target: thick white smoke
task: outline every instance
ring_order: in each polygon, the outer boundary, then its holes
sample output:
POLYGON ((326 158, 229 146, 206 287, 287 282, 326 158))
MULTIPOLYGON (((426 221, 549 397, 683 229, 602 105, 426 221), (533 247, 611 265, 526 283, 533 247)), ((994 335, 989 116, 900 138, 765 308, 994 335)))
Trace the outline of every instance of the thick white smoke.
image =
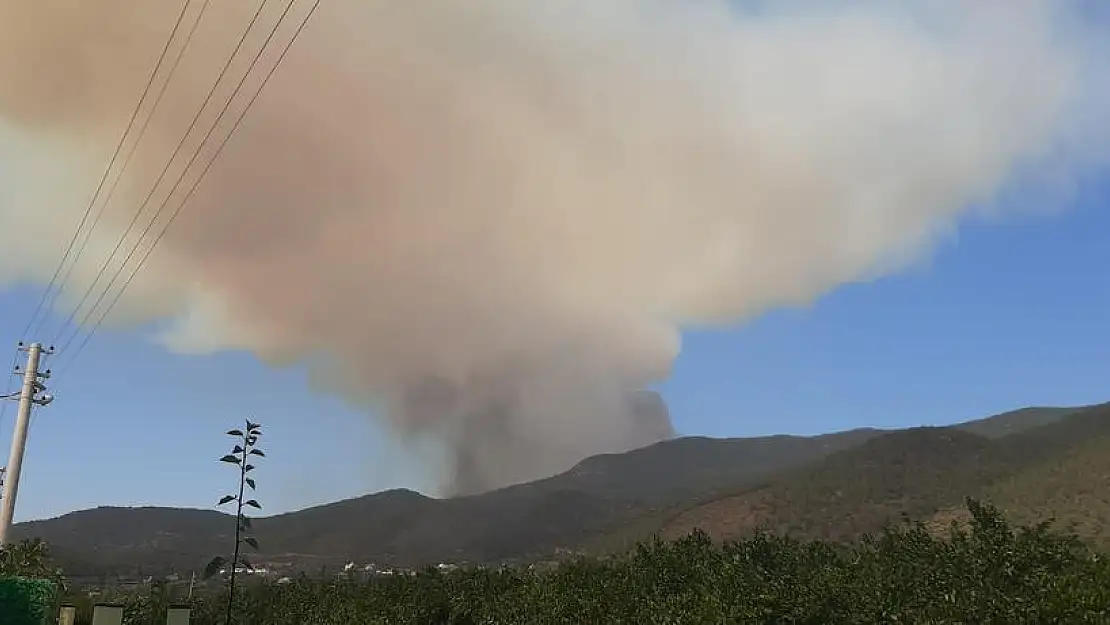
MULTIPOLYGON (((772 307, 804 303, 839 284, 891 270, 919 254, 972 205, 985 206, 1016 175, 1047 164, 1074 174, 1102 152, 1092 115, 1105 89, 1088 70, 1099 62, 1077 4, 1033 0, 800 3, 651 0, 324 0, 321 9, 111 319, 121 325, 174 317, 167 344, 186 353, 245 347, 271 362, 331 362, 317 371, 354 400, 381 402, 398 437, 431 436, 448 443, 455 469, 446 484, 451 492, 472 492, 557 471, 587 454, 624 449, 671 435, 665 408, 634 409, 637 390, 665 376, 677 351, 680 324, 740 322, 772 307)), ((35 0, 0 7, 0 280, 46 280, 82 211, 180 6, 148 0, 35 0), (36 234, 31 250, 17 230, 36 234)), ((214 0, 150 130, 60 304, 70 306, 96 272, 163 166, 253 10, 251 3, 214 0)), ((283 3, 272 1, 246 51, 255 50, 283 3)), ((205 130, 244 67, 241 60, 200 125, 205 130)), ((159 204, 202 133, 197 132, 148 210, 159 204)))

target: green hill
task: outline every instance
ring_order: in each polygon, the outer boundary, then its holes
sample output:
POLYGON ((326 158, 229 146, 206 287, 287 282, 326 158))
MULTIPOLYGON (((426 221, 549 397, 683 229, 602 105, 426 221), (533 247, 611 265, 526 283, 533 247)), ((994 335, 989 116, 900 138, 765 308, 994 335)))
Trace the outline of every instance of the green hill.
MULTIPOLYGON (((1105 515, 1098 511, 1085 520, 1081 513, 1102 487, 1099 451, 1107 433, 1107 406, 1085 409, 1026 409, 946 428, 918 428, 888 432, 864 429, 813 437, 781 436, 745 439, 681 438, 625 453, 588 458, 563 474, 482 494, 443 500, 400 489, 256 520, 255 529, 264 550, 254 562, 312 569, 353 561, 401 568, 440 563, 487 563, 542 559, 564 551, 612 551, 656 533, 674 535, 699 526, 720 537, 738 536, 762 525, 809 537, 848 539, 903 518, 939 521, 968 495, 997 497, 1008 510, 1058 510, 1094 529, 1105 515)), ((50 542, 72 573, 86 576, 194 570, 227 545, 234 522, 219 512, 157 508, 100 508, 15 526, 16 538, 38 536, 50 542)))
MULTIPOLYGON (((1091 410, 1064 427, 1053 445, 1045 445, 1033 438, 1024 441, 1020 454, 1029 454, 1022 468, 982 488, 978 496, 993 503, 1017 523, 1028 524, 1055 519, 1063 525, 1072 527, 1076 533, 1085 539, 1110 546, 1110 409, 1091 410)), ((944 525, 951 520, 963 520, 967 518, 966 510, 955 507, 941 511, 931 522, 944 525)))
POLYGON ((1018 520, 1041 520, 1055 514, 1061 522, 1080 524, 1088 536, 1110 538, 1110 505, 1098 504, 1110 473, 1110 435, 1110 405, 1067 411, 1010 413, 1026 425, 1007 426, 998 416, 986 427, 921 428, 889 433, 795 470, 785 472, 765 485, 693 505, 670 516, 659 524, 662 535, 677 536, 698 527, 719 538, 738 538, 762 526, 801 537, 845 540, 881 530, 884 525, 905 520, 926 521, 935 525, 959 518, 962 500, 969 496, 995 502, 1018 520), (993 439, 970 432, 996 432, 993 439), (1032 413, 1042 424, 1030 425, 1032 413))

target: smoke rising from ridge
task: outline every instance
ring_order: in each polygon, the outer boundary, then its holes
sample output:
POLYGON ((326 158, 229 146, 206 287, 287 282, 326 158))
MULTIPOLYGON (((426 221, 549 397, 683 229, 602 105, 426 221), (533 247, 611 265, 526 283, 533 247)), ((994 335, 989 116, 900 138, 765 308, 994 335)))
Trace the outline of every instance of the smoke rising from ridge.
MULTIPOLYGON (((470 0, 324 0, 321 9, 110 320, 120 326, 174 318, 164 342, 182 353, 244 348, 273 363, 312 362, 317 380, 359 403, 383 405, 382 417, 401 440, 442 440, 454 463, 446 492, 473 492, 558 471, 586 455, 649 443, 673 435, 667 411, 635 392, 666 376, 679 347, 680 325, 740 322, 775 306, 803 304, 842 283, 891 271, 922 253, 972 205, 985 205, 1018 174, 1047 163, 1073 174, 1102 154, 1092 117, 1107 85, 1091 82, 1092 42, 1071 4, 1027 0, 947 2, 728 3, 655 0, 470 0)), ((39 0, 4 4, 0 17, 0 281, 46 281, 78 219, 179 8, 150 0, 39 0)), ((71 306, 89 284, 173 149, 254 8, 215 0, 60 305, 71 306)), ((240 74, 234 70, 139 226, 145 225, 240 74)), ((280 9, 275 1, 246 49, 256 49, 280 9)))

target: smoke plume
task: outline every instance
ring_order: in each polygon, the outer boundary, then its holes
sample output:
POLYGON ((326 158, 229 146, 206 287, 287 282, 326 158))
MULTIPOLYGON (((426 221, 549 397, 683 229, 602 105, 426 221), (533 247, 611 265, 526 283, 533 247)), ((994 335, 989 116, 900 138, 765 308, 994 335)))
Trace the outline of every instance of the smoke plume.
MULTIPOLYGON (((679 326, 741 322, 773 307, 803 304, 840 284, 889 272, 918 257, 973 206, 988 207, 1019 173, 1078 174, 1100 155, 1102 124, 1092 123, 1108 81, 1091 71, 1101 61, 1080 4, 1032 0, 773 2, 645 0, 326 0, 109 321, 116 326, 173 320, 162 340, 181 353, 245 348, 274 364, 310 363, 320 384, 374 409, 401 441, 441 440, 454 469, 444 480, 445 493, 469 493, 552 473, 589 454, 626 449, 673 435, 666 409, 640 391, 665 377, 679 349, 679 326)), ((46 282, 82 213, 181 6, 177 2, 142 0, 39 0, 2 3, 0 21, 0 282, 46 282)), ((254 9, 251 2, 213 1, 59 305, 72 306, 99 269, 176 145, 254 9)), ((172 184, 285 3, 273 1, 124 249, 128 249, 172 184)), ((268 52, 247 94, 275 56, 268 52)))

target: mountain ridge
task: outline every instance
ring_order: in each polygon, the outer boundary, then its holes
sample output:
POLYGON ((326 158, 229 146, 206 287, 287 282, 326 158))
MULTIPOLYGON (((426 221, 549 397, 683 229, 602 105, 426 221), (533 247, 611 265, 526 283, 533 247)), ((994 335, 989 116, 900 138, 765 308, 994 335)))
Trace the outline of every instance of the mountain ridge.
MULTIPOLYGON (((895 432, 830 456, 820 463, 783 474, 763 488, 745 490, 691 507, 661 525, 661 534, 674 538, 697 527, 720 539, 738 538, 758 528, 773 528, 806 538, 844 540, 879 531, 884 525, 904 520, 933 521, 939 516, 958 517, 963 499, 969 496, 993 500, 998 491, 995 486, 1009 478, 1035 470, 1044 463, 1065 460, 1075 449, 1100 441, 1103 451, 1110 451, 1110 403, 1071 410, 1058 410, 1030 419, 1028 411, 1015 411, 1015 419, 1023 426, 1008 425, 992 438, 973 432, 984 431, 980 421, 946 427, 913 428, 895 432)), ((1044 496, 1026 499, 1024 507, 1035 509, 1044 496)), ((1030 520, 1044 520, 1044 515, 1018 515, 1030 520)), ((1016 497, 1010 497, 1012 511, 1023 507, 1014 504, 1016 497)), ((1110 519, 1110 504, 1104 514, 1110 519)))
MULTIPOLYGON (((872 475, 891 473, 900 463, 905 466, 907 492, 924 493, 957 473, 974 474, 963 465, 976 466, 976 448, 997 440, 1014 439, 1015 455, 1037 455, 1037 446, 1057 450, 1041 429, 1070 420, 1089 407, 1027 408, 944 427, 885 430, 863 428, 808 437, 787 435, 723 439, 687 436, 623 453, 589 457, 558 475, 489 492, 452 499, 436 499, 411 490, 395 489, 256 519, 254 525, 264 551, 257 559, 308 563, 358 561, 390 566, 422 566, 440 562, 475 563, 526 561, 547 557, 553 553, 619 549, 658 531, 673 534, 677 514, 739 494, 780 487, 776 509, 789 509, 810 491, 773 486, 792 476, 851 473, 837 457, 874 446, 904 446, 907 454, 891 453, 872 463, 872 475), (931 459, 947 455, 962 457, 949 466, 931 459), (1030 442, 1021 441, 1024 433, 1033 433, 1030 442)), ((151 571, 191 569, 226 547, 233 524, 229 516, 217 511, 148 506, 136 507, 106 506, 16 525, 15 537, 41 536, 74 563, 95 573, 119 573, 141 567, 151 571)), ((1067 445, 1087 427, 1081 419, 1060 430, 1060 445, 1067 445)), ((837 505, 849 510, 862 495, 856 494, 837 505)), ((931 510, 912 508, 912 515, 926 516, 931 510)))

